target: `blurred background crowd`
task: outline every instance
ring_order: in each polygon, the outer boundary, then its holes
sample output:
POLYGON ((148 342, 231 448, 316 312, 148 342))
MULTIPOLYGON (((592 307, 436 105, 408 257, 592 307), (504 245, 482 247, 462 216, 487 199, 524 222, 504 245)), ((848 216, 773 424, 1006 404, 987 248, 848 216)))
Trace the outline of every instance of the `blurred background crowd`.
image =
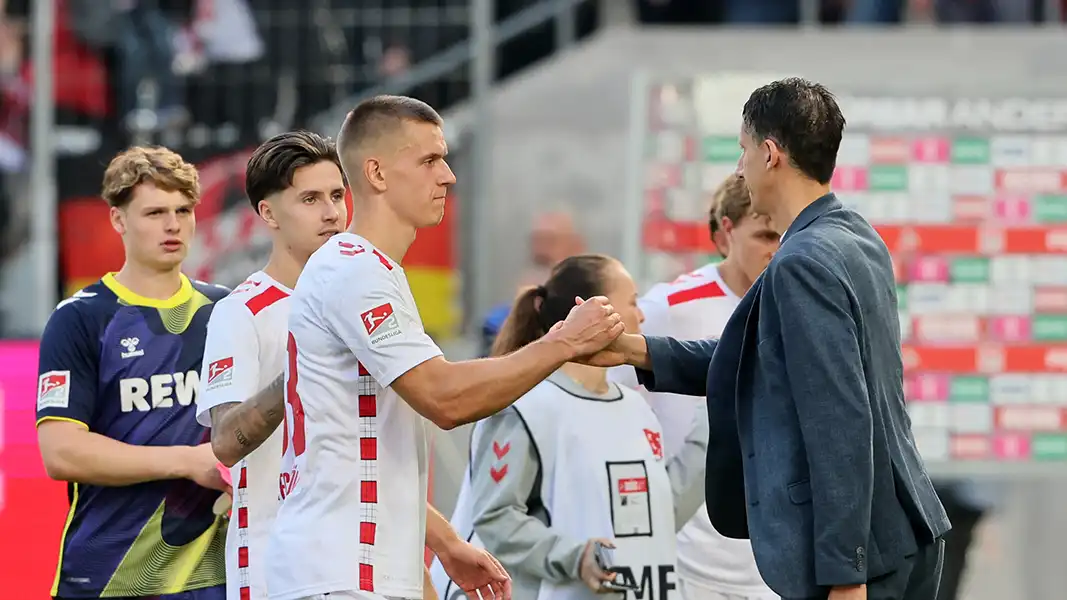
MULTIPOLYGON (((1067 133, 1067 113, 1062 102, 1066 54, 1061 27, 1067 0, 391 0, 57 0, 48 21, 31 19, 36 0, 0 0, 0 357, 0 435, 0 494, 0 539, 25 532, 14 485, 43 477, 32 453, 13 453, 12 447, 32 444, 32 425, 13 420, 14 384, 4 382, 33 370, 12 353, 35 339, 53 303, 121 265, 122 253, 98 195, 103 167, 117 151, 132 144, 164 144, 200 166, 205 196, 198 210, 198 247, 190 257, 189 274, 231 286, 263 264, 268 246, 243 198, 244 161, 260 140, 287 129, 310 128, 332 135, 348 107, 372 92, 404 93, 425 100, 445 115, 459 184, 443 227, 421 236, 406 265, 428 330, 457 356, 483 353, 518 285, 541 282, 556 261, 589 248, 647 262, 644 252, 676 256, 634 270, 646 285, 691 267, 712 254, 697 241, 681 252, 642 226, 643 177, 670 179, 703 214, 698 196, 731 169, 731 150, 716 150, 715 139, 671 141, 670 126, 708 120, 701 113, 718 93, 697 85, 665 83, 645 65, 645 87, 630 85, 638 55, 671 57, 655 65, 678 80, 729 71, 751 89, 765 75, 793 74, 802 59, 781 58, 799 47, 815 78, 864 81, 846 92, 859 96, 990 97, 1048 101, 1052 107, 1027 121, 1030 108, 1006 108, 1018 123, 1003 125, 996 110, 962 126, 969 135, 985 126, 1018 137, 1027 126, 1042 134, 1067 133), (50 77, 55 112, 47 121, 31 121, 36 77, 50 77), (475 9, 490 6, 488 44, 476 44, 475 9), (33 37, 45 35, 52 41, 51 66, 33 60, 33 37), (641 136, 659 132, 656 151, 630 143, 639 120, 641 136), (712 167, 671 169, 661 152, 687 164, 703 156, 712 167), (33 155, 55 161, 48 170, 35 169, 33 155), (656 159, 659 171, 644 171, 642 157, 656 159)), ((943 486, 981 564, 960 598, 1054 600, 1067 594, 1062 573, 1050 568, 1066 530, 1055 499, 1060 467, 1031 469, 1031 459, 991 463, 943 486), (982 528, 977 525, 994 508, 1002 509, 982 528)), ((437 504, 447 509, 456 488, 448 479, 463 469, 463 432, 438 447, 437 504)), ((960 123, 956 111, 923 119, 921 106, 901 118, 924 123, 902 129, 940 135, 960 123)), ((42 536, 36 556, 50 579, 56 538, 42 536)), ((882 133, 876 105, 868 104, 858 121, 882 133)), ((939 192, 913 184, 894 198, 939 192)), ((1037 166, 1067 168, 1067 151, 1037 166)), ((1067 403, 1067 390, 1050 386, 1053 405, 1067 403)), ((62 489, 43 486, 25 494, 50 493, 63 505, 62 489)), ((1057 179, 1056 189, 1030 190, 1059 197, 1067 187, 1057 179)), ((999 190, 964 190, 966 197, 998 195, 999 190)), ((662 205, 678 204, 675 191, 663 191, 662 205)), ((920 206, 916 215, 890 218, 930 222, 920 206)), ((1041 252, 1062 252, 1064 245, 1046 241, 1041 252)), ((1030 171, 1032 157, 1007 166, 1030 171)), ((1048 361, 1028 372, 1059 368, 1048 361)), ((43 570, 26 566, 18 579, 43 570)))

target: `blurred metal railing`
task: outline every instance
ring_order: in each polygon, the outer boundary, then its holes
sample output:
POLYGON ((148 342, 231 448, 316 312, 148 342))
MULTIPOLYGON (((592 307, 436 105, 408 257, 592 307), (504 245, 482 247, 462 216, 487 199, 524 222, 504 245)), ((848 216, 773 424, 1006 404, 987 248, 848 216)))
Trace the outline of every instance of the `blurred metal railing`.
MULTIPOLYGON (((207 81, 207 87, 188 94, 194 116, 200 106, 203 112, 222 111, 215 120, 196 121, 181 131, 157 131, 155 111, 160 98, 151 80, 139 96, 127 143, 158 143, 171 146, 195 160, 202 160, 206 145, 235 149, 282 129, 307 125, 332 135, 348 109, 361 98, 376 93, 412 93, 422 86, 444 82, 454 91, 471 87, 469 102, 484 107, 495 71, 494 54, 499 46, 555 19, 556 49, 567 47, 576 37, 574 12, 582 0, 540 0, 503 20, 493 14, 494 1, 455 0, 444 4, 406 9, 389 2, 311 2, 314 23, 332 25, 317 40, 309 38, 296 22, 300 17, 286 1, 257 5, 257 17, 268 47, 274 39, 291 39, 292 49, 268 66, 222 72, 223 81, 207 81), (413 63, 401 75, 385 77, 376 68, 390 35, 407 38, 413 63), (251 126, 241 119, 272 108, 272 113, 251 126), (345 40, 344 29, 359 31, 345 40)), ((58 199, 68 195, 56 169, 67 130, 57 121, 55 97, 57 81, 52 66, 56 58, 53 41, 63 5, 57 1, 32 2, 31 67, 35 74, 29 136, 32 155, 29 190, 33 208, 32 241, 12 269, 28 302, 8 302, 19 312, 10 316, 24 336, 41 330, 58 298, 58 199)), ((480 232, 478 177, 491 159, 479 140, 491 125, 487 111, 480 114, 478 131, 468 148, 481 168, 472 170, 465 203, 473 223, 464 230, 480 232)), ((464 257, 479 257, 482 241, 467 242, 464 257)), ((471 281, 467 290, 478 290, 480 283, 471 281)), ((464 271, 478 272, 477 264, 464 271)))
MULTIPOLYGON (((470 316, 482 315, 491 307, 492 295, 489 279, 491 270, 487 265, 492 256, 485 206, 489 202, 486 178, 491 171, 493 158, 489 143, 492 133, 492 112, 489 105, 495 69, 494 57, 496 48, 549 21, 554 21, 557 51, 565 51, 576 38, 574 10, 582 0, 543 0, 497 23, 493 0, 472 0, 470 14, 470 37, 418 64, 401 76, 371 88, 343 101, 314 120, 313 127, 325 134, 333 135, 346 114, 360 99, 379 94, 404 94, 469 64, 471 95, 468 101, 478 116, 477 126, 468 132, 467 164, 477 166, 466 173, 467 182, 463 184, 462 266, 464 314, 470 316)), ((450 129, 451 146, 456 149, 459 132, 450 129)))

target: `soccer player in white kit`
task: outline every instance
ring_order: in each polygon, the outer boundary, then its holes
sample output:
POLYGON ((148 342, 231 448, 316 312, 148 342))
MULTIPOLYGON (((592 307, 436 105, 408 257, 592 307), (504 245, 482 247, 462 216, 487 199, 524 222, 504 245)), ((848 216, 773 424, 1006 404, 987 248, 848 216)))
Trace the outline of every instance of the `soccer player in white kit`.
POLYGON ((440 115, 423 102, 406 97, 380 96, 365 101, 348 114, 338 138, 338 149, 353 195, 353 221, 349 231, 333 237, 309 259, 292 296, 286 375, 286 437, 283 442, 281 503, 268 546, 268 587, 272 600, 328 599, 422 598, 424 578, 423 544, 436 554, 449 576, 464 590, 488 598, 510 598, 510 579, 493 557, 462 540, 441 515, 427 506, 427 419, 445 430, 503 410, 566 362, 604 348, 625 329, 606 297, 594 297, 577 306, 562 324, 540 340, 506 357, 449 363, 424 330, 401 263, 419 228, 437 225, 444 215, 446 193, 456 179, 444 159, 447 152, 440 115))
POLYGON ((231 469, 234 501, 227 537, 226 562, 227 600, 267 600, 265 551, 278 503, 278 484, 283 434, 278 427, 284 415, 283 373, 285 364, 290 296, 306 260, 328 239, 343 230, 348 213, 344 202, 345 184, 334 142, 309 131, 283 132, 265 142, 252 154, 246 169, 245 191, 254 209, 271 233, 272 250, 265 268, 250 275, 229 296, 218 302, 209 322, 201 377, 202 389, 197 400, 197 420, 211 429, 212 448, 220 461, 231 469))
MULTIPOLYGON (((764 269, 777 249, 779 237, 765 217, 752 214, 749 195, 744 183, 737 175, 730 175, 714 193, 709 220, 711 236, 726 259, 717 264, 708 264, 669 283, 661 283, 650 289, 638 302, 647 319, 642 327, 644 334, 689 339, 718 337, 741 298, 764 269)), ((725 538, 715 530, 702 506, 678 534, 677 551, 679 590, 685 600, 766 600, 779 598, 763 581, 757 569, 750 541, 725 538)), ((706 399, 672 394, 643 392, 662 424, 665 454, 670 457, 680 450, 699 407, 706 399)), ((623 367, 612 371, 622 381, 637 385, 633 368, 623 367)))

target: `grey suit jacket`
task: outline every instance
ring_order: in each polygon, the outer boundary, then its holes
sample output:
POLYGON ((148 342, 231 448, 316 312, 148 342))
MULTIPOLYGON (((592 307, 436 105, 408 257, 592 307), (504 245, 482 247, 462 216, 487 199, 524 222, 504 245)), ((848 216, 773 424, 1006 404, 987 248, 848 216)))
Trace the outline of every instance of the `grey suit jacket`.
POLYGON ((807 206, 784 235, 779 252, 740 303, 718 340, 688 341, 647 337, 653 371, 638 371, 638 379, 651 390, 707 396, 710 429, 706 481, 707 509, 717 531, 731 538, 751 538, 758 568, 770 588, 784 597, 800 598, 824 594, 827 587, 862 583, 898 569, 907 557, 948 531, 951 527, 915 446, 903 395, 901 344, 893 268, 886 246, 869 223, 830 194, 807 206))

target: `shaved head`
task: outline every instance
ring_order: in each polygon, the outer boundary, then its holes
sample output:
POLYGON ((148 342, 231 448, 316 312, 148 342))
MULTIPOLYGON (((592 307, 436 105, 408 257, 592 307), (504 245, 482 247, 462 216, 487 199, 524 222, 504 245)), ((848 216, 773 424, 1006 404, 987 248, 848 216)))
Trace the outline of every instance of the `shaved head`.
POLYGON ((348 113, 339 133, 337 145, 345 171, 355 175, 359 170, 359 162, 370 148, 374 147, 383 140, 392 140, 398 136, 406 122, 424 123, 441 126, 443 121, 439 114, 427 104, 412 97, 382 95, 365 100, 348 113))
POLYGON ((457 181, 446 161, 448 150, 441 116, 427 104, 414 98, 398 96, 377 96, 362 102, 348 113, 340 131, 337 144, 342 166, 352 190, 353 222, 372 214, 387 215, 416 229, 436 225, 443 217, 448 188, 457 181))

